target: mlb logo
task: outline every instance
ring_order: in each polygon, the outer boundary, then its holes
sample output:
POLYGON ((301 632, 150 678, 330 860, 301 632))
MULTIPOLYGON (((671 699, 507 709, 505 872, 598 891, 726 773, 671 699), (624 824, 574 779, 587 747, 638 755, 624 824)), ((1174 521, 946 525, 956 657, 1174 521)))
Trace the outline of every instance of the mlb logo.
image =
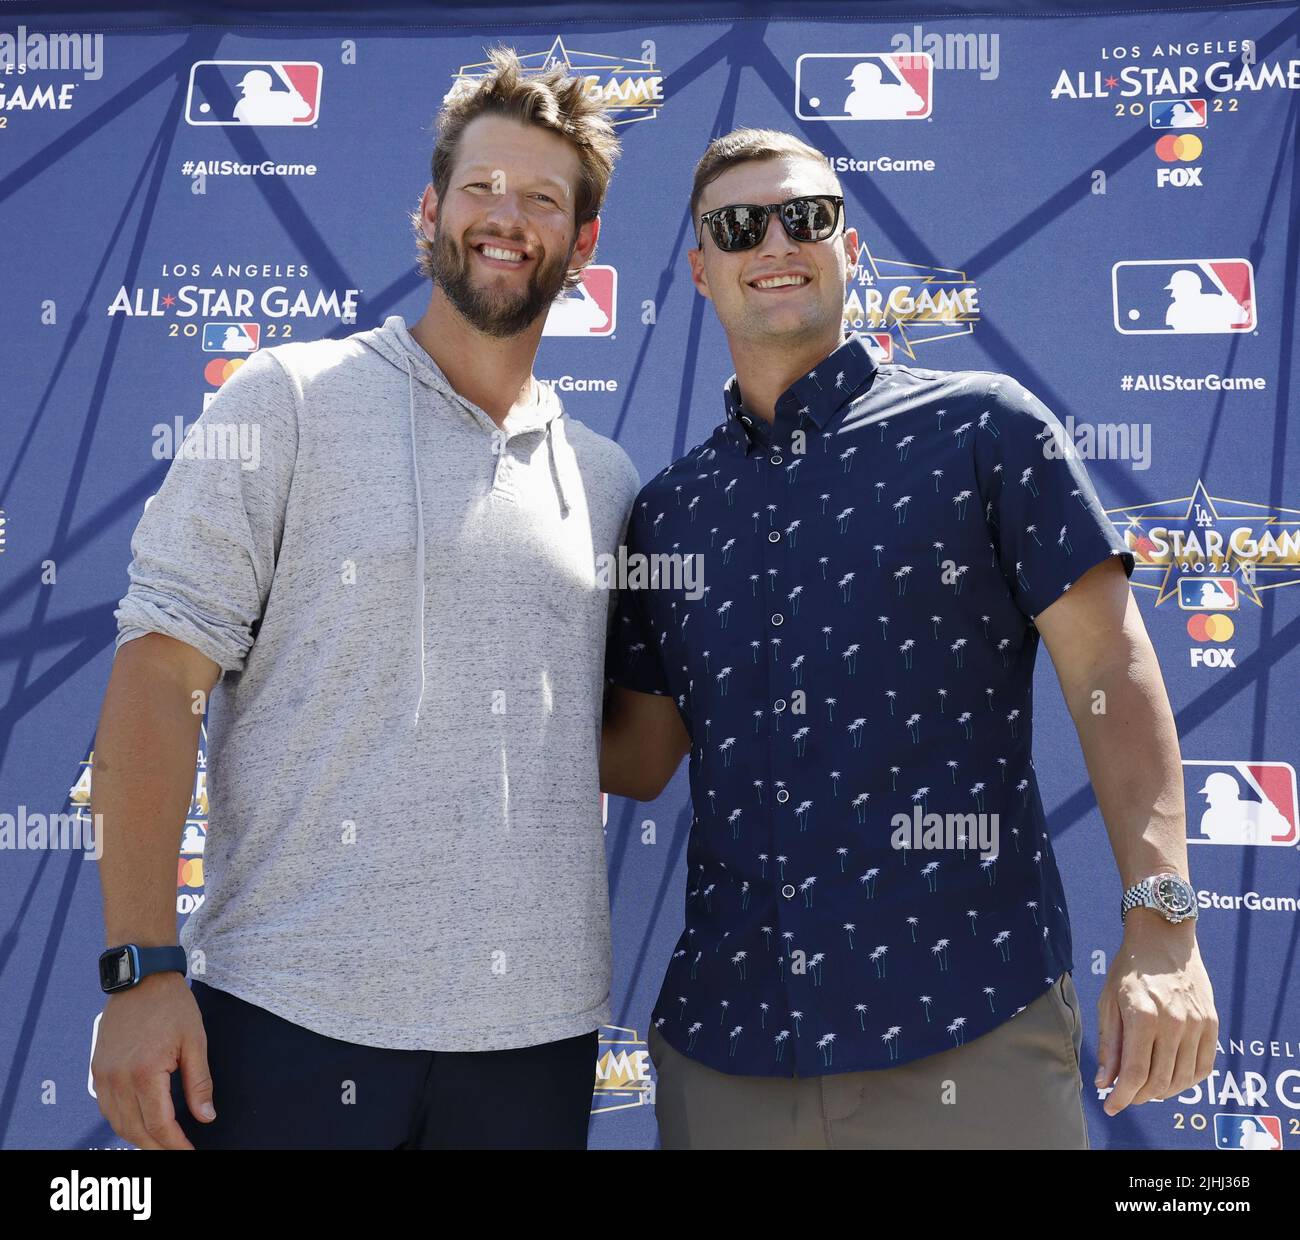
POLYGON ((1188 100, 1152 101, 1149 110, 1149 124, 1151 128, 1160 130, 1202 128, 1206 127, 1208 119, 1207 101, 1203 99, 1186 99, 1188 100))
POLYGON ((1217 610, 1236 610, 1239 606, 1238 583, 1231 577, 1185 577, 1178 579, 1178 601, 1180 609, 1194 611, 1217 610))
POLYGON ((179 852, 183 856, 194 856, 201 855, 205 852, 206 840, 206 827, 200 823, 190 821, 185 824, 179 852))
POLYGON ((230 61, 199 61, 191 67, 186 103, 186 121, 192 125, 222 125, 277 126, 312 125, 318 120, 323 66, 315 62, 230 61))
POLYGON ((1280 1118, 1272 1115, 1239 1115, 1217 1112, 1214 1117, 1215 1147, 1222 1150, 1282 1150, 1282 1129, 1280 1118))
POLYGON ((208 323, 203 325, 202 350, 206 352, 247 353, 257 350, 260 340, 260 323, 208 323))
POLYGON ((1112 266, 1113 324, 1121 334, 1229 334, 1253 331, 1256 326, 1254 273, 1252 263, 1245 259, 1124 260, 1112 266))
POLYGON ((802 55, 797 59, 795 78, 795 111, 798 118, 809 121, 924 119, 932 114, 933 59, 928 53, 835 53, 802 55))
POLYGON ((613 335, 616 327, 616 309, 617 275, 615 267, 602 265, 590 265, 582 269, 582 279, 578 288, 557 298, 552 305, 543 330, 543 336, 570 337, 605 337, 613 335))
POLYGON ((881 351, 877 354, 873 351, 873 358, 879 364, 893 361, 893 336, 888 332, 871 332, 867 333, 859 333, 863 338, 876 346, 881 351))
POLYGON ((1293 847, 1300 838, 1295 768, 1284 762, 1183 760, 1183 767, 1188 843, 1293 847))

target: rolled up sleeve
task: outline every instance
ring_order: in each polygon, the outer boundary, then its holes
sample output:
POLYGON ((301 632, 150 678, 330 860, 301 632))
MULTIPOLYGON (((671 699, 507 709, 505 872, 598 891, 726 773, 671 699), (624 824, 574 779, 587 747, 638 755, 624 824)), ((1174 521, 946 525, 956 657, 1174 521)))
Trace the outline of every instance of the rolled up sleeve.
POLYGON ((254 353, 224 384, 175 455, 157 494, 148 502, 131 539, 130 585, 115 611, 118 628, 115 648, 150 631, 185 642, 218 664, 223 673, 241 670, 251 647, 274 574, 297 447, 297 395, 292 378, 270 351, 254 353))

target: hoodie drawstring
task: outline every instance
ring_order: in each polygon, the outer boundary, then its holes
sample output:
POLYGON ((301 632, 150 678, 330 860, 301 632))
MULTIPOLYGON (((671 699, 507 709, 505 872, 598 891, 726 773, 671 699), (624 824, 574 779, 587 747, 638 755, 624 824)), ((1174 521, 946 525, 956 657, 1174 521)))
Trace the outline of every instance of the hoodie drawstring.
POLYGON ((420 690, 414 716, 414 726, 418 726, 420 709, 425 690, 425 562, 424 527, 416 434, 414 390, 414 377, 410 358, 406 356, 405 361, 408 377, 409 419, 414 485, 416 504, 416 572, 418 603, 418 623, 420 654, 420 690))
POLYGON ((548 446, 549 460, 557 495, 560 503, 562 516, 567 516, 569 511, 569 504, 564 489, 562 475, 557 462, 555 453, 553 429, 558 418, 553 418, 547 423, 545 432, 548 446))
MULTIPOLYGON (((425 543, 423 510, 417 450, 414 377, 412 359, 407 349, 399 345, 395 346, 401 352, 408 377, 408 411, 416 510, 416 571, 418 604, 418 625, 420 656, 420 690, 414 714, 414 726, 418 726, 426 684, 425 607, 425 543)), ((549 465, 562 516, 568 516, 571 507, 564 486, 563 476, 556 454, 554 428, 562 416, 558 414, 547 419, 544 432, 547 444, 549 465)), ((496 458, 493 475, 493 489, 497 486, 502 458, 505 450, 493 454, 496 458)), ((382 326, 395 334, 399 327, 406 327, 394 315, 382 326)))

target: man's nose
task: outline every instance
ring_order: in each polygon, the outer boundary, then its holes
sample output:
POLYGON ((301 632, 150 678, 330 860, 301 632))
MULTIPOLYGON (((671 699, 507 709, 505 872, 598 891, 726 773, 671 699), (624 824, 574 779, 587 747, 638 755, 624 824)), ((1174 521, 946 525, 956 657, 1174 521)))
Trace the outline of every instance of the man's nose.
POLYGON ((492 222, 505 231, 513 230, 521 232, 525 217, 520 195, 507 189, 504 193, 489 195, 485 212, 485 219, 492 222))
POLYGON ((768 217, 766 232, 758 248, 758 256, 772 258, 784 258, 798 251, 799 243, 790 238, 781 222, 778 212, 771 212, 768 217))

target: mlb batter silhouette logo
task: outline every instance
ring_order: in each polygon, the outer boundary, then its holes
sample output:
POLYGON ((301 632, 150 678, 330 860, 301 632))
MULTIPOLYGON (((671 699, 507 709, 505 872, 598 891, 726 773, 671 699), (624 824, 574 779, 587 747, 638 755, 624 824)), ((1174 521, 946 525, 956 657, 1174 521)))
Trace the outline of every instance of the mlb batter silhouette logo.
POLYGON ((590 265, 583 269, 581 281, 577 288, 556 298, 550 310, 543 331, 544 336, 611 336, 615 330, 617 277, 615 268, 605 265, 590 265))
POLYGON ((933 61, 928 54, 859 53, 803 54, 796 63, 796 115, 803 120, 871 120, 924 119, 932 113, 933 61))
POLYGON ((1253 1150, 1274 1151, 1283 1149, 1281 1121, 1279 1117, 1270 1115, 1242 1115, 1219 1113, 1214 1115, 1214 1124, 1216 1148, 1228 1150, 1253 1150))
POLYGON ((1246 259, 1124 260, 1112 266, 1113 315, 1115 329, 1124 334, 1225 334, 1250 331, 1257 326, 1253 265, 1246 259))
POLYGON ((1218 762, 1187 760, 1183 762, 1189 843, 1293 847, 1299 837, 1295 770, 1286 762, 1218 762))
POLYGON ((186 121, 193 125, 288 126, 314 124, 319 116, 322 66, 316 62, 202 61, 192 65, 187 96, 186 121))

